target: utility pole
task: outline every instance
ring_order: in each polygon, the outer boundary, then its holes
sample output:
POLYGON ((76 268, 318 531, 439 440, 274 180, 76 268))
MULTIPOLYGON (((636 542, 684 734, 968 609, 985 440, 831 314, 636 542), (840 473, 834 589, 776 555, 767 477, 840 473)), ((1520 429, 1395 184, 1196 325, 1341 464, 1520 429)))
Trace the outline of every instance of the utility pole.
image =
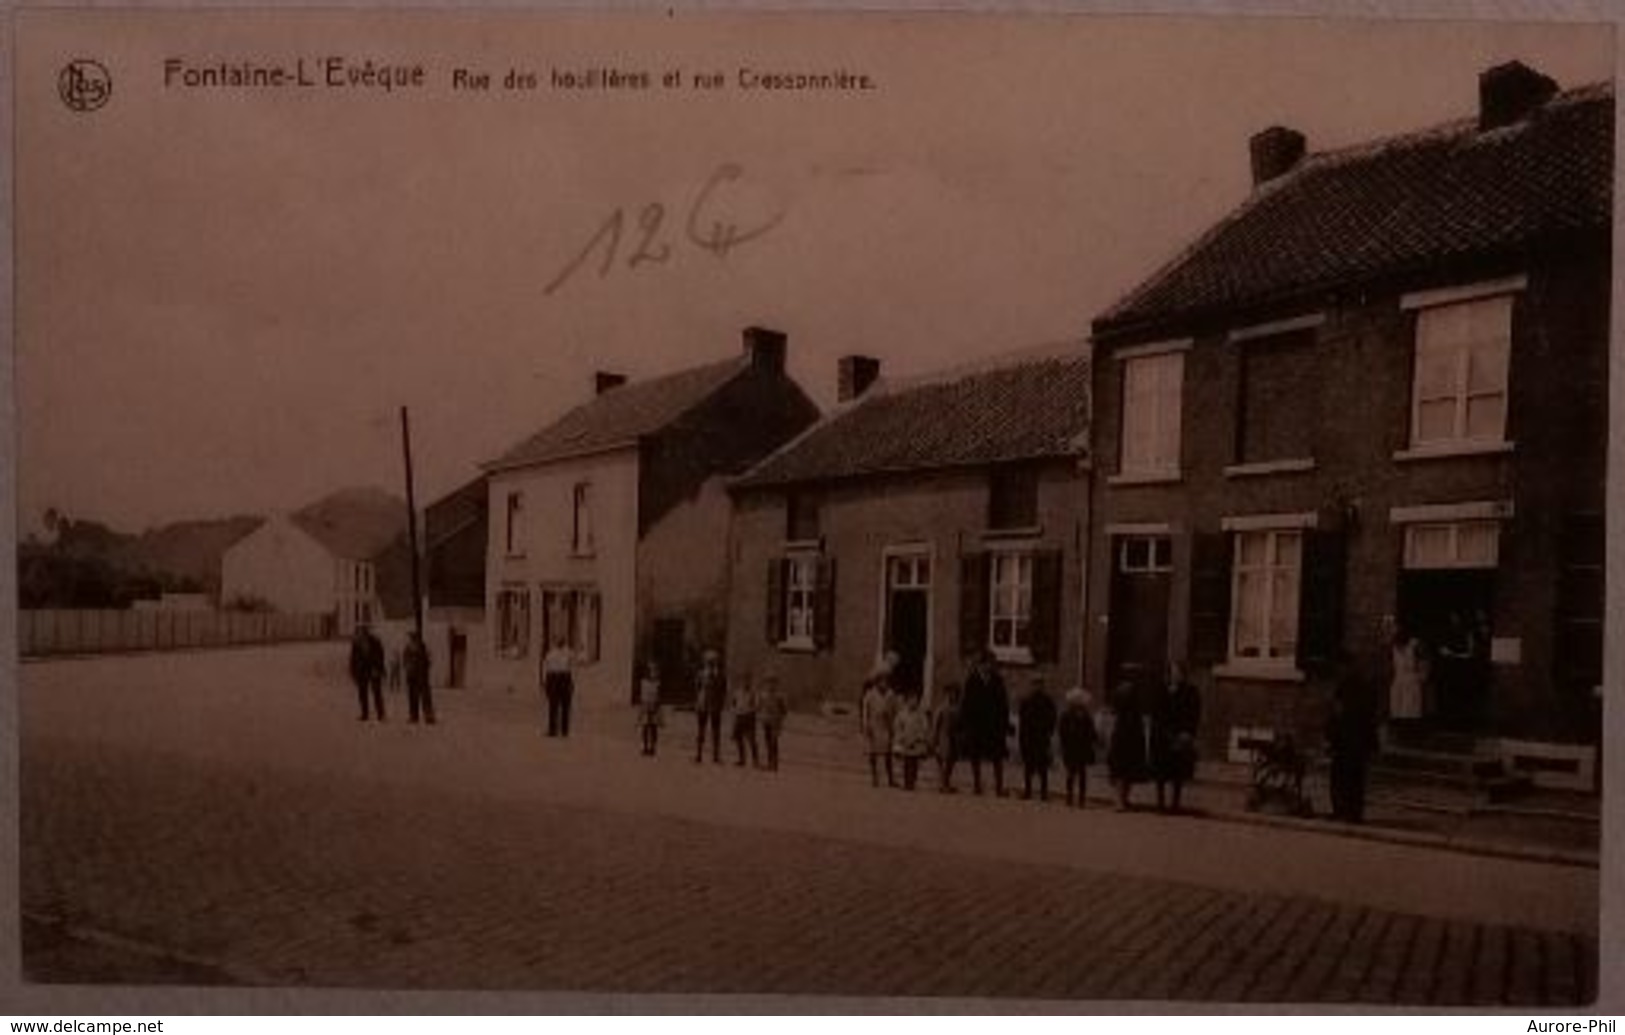
POLYGON ((407 407, 403 405, 400 409, 401 427, 409 526, 409 544, 411 556, 412 598, 415 631, 421 640, 423 633, 423 617, 419 562, 414 484, 409 421, 407 407))

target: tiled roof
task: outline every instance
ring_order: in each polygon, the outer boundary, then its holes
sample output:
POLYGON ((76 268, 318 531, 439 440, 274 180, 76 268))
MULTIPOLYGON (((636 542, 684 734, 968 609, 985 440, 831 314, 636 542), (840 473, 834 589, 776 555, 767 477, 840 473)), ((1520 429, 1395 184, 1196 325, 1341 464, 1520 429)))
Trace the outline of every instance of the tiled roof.
POLYGON ((370 560, 382 552, 397 538, 405 534, 407 523, 406 505, 401 499, 383 490, 372 488, 351 488, 337 491, 301 509, 290 516, 292 522, 319 542, 336 557, 351 560, 370 560))
POLYGON ((1096 335, 1279 301, 1335 287, 1420 271, 1445 262, 1477 258, 1610 225, 1613 175, 1613 90, 1609 83, 1562 92, 1522 122, 1480 132, 1475 118, 1307 157, 1292 171, 1259 187, 1242 206, 1094 321, 1096 335))
POLYGON ((878 474, 937 469, 1023 459, 1083 455, 1088 430, 1089 366, 1084 346, 1072 344, 1065 353, 1023 358, 968 371, 894 385, 878 384, 854 402, 842 406, 736 481, 738 487, 757 487, 878 474))
POLYGON ((644 381, 633 381, 610 390, 581 405, 483 466, 489 471, 581 456, 635 443, 642 437, 660 431, 748 368, 750 359, 744 356, 700 366, 644 381))
POLYGON ((481 475, 425 506, 423 535, 425 548, 431 548, 475 522, 483 519, 487 509, 488 482, 485 474, 481 475))

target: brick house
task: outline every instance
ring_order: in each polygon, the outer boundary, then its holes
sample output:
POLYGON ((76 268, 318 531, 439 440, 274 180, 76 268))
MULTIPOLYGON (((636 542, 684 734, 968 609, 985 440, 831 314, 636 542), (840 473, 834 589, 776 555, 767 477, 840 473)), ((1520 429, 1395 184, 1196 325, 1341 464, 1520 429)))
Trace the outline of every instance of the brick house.
POLYGON ((1206 737, 1219 742, 1249 728, 1317 730, 1327 704, 1326 660, 1347 649, 1355 671, 1386 700, 1396 623, 1456 661, 1449 687, 1435 680, 1425 722, 1478 738, 1479 749, 1520 739, 1596 743, 1599 711, 1613 128, 1613 91, 1606 84, 1562 91, 1548 78, 1516 62, 1483 73, 1477 116, 1348 148, 1309 154, 1302 134, 1274 126, 1251 139, 1254 190, 1232 213, 1094 321, 1097 477, 1089 655, 1093 683, 1148 677, 1168 658, 1187 658, 1207 690, 1206 737))
POLYGON ((732 673, 775 674, 796 706, 815 706, 824 701, 857 702, 863 679, 890 650, 898 655, 898 680, 931 692, 962 675, 964 659, 973 648, 991 647, 1019 692, 1027 674, 1045 676, 1053 690, 1073 684, 1081 674, 1078 628, 1082 602, 1089 366, 1084 347, 1075 346, 896 385, 877 384, 879 362, 862 356, 840 360, 838 409, 734 483, 733 575, 727 663, 732 673))
POLYGON ((533 688, 540 658, 555 637, 569 643, 577 657, 577 688, 601 700, 629 695, 638 658, 660 662, 665 692, 681 698, 699 649, 723 644, 727 609, 729 497, 723 484, 817 419, 817 408, 785 372, 786 335, 751 327, 743 332, 744 354, 638 383, 602 372, 595 377, 595 396, 486 464, 489 525, 485 556, 487 682, 533 688))

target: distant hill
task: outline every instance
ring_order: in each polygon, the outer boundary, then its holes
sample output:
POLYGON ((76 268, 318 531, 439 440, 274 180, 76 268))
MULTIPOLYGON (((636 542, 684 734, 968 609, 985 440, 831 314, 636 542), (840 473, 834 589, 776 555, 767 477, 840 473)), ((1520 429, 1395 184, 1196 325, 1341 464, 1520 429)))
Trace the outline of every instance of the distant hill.
POLYGON ((146 531, 137 536, 129 537, 116 548, 112 558, 117 566, 139 572, 149 572, 198 583, 205 592, 218 593, 222 555, 227 548, 257 528, 264 520, 257 516, 239 515, 227 518, 179 521, 146 531))
POLYGON ((225 518, 177 521, 136 534, 119 532, 95 520, 68 520, 58 526, 52 542, 29 539, 18 545, 19 603, 23 607, 124 607, 133 599, 154 596, 164 591, 219 592, 221 554, 232 544, 257 528, 264 519, 251 515, 238 515, 225 518))

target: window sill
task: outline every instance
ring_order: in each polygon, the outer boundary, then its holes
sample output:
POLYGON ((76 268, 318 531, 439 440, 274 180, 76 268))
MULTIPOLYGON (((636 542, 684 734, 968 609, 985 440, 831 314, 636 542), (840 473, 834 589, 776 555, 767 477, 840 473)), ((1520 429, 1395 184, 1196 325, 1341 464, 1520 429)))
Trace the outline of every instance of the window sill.
POLYGON ((513 561, 525 560, 526 556, 525 552, 507 552, 504 556, 506 560, 513 561))
POLYGON ((781 653, 804 654, 811 654, 816 653, 817 647, 815 643, 809 640, 798 640, 783 640, 777 644, 777 648, 781 653))
POLYGON ((1179 483, 1182 479, 1181 471, 1122 472, 1108 476, 1106 481, 1109 486, 1133 486, 1171 484, 1179 483))
POLYGON ((1398 462, 1490 455, 1508 454, 1514 452, 1514 443, 1509 441, 1496 441, 1494 442, 1456 442, 1444 444, 1419 446, 1398 451, 1393 454, 1393 459, 1398 462))
POLYGON ((1021 527, 999 528, 991 528, 981 531, 981 537, 986 540, 1038 539, 1043 535, 1043 526, 1034 525, 1021 527))
POLYGON ((1314 471, 1316 464, 1312 458, 1300 458, 1227 465, 1223 469, 1223 473, 1226 478, 1239 478, 1314 471))
POLYGON ((576 560, 591 560, 596 558, 596 551, 590 550, 586 551, 572 550, 570 554, 571 559, 576 560))
POLYGON ((1213 666, 1212 673, 1218 679, 1246 679, 1268 681, 1304 683, 1307 678, 1305 673, 1293 665, 1283 665, 1244 659, 1239 659, 1213 666))
POLYGON ((783 545, 783 551, 787 554, 801 554, 822 552, 823 543, 822 536, 815 538, 786 540, 783 545))
POLYGON ((1012 666, 1023 667, 1035 665, 1036 661, 1030 649, 991 648, 991 652, 998 663, 1012 666))

